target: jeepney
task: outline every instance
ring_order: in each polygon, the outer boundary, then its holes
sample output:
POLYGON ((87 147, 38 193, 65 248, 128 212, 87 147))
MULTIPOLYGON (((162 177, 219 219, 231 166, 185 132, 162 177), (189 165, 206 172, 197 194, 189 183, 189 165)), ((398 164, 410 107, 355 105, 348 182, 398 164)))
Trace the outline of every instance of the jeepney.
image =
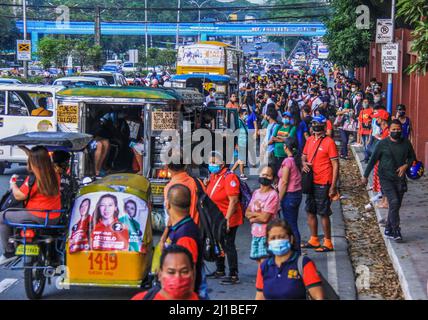
MULTIPOLYGON (((57 127, 57 101, 56 96, 59 91, 65 87, 61 86, 49 86, 30 84, 0 84, 0 139, 18 134, 35 131, 56 131, 57 127), (46 108, 50 114, 49 116, 32 116, 32 111, 39 107, 40 99, 45 100, 46 108)), ((3 174, 5 169, 10 167, 12 163, 26 164, 27 157, 23 151, 16 146, 0 146, 0 174, 3 174)))
POLYGON ((236 93, 238 85, 235 79, 229 76, 225 75, 197 74, 183 74, 181 75, 173 75, 170 81, 172 88, 195 88, 206 96, 211 88, 214 88, 215 90, 216 105, 221 106, 225 106, 231 93, 236 93))

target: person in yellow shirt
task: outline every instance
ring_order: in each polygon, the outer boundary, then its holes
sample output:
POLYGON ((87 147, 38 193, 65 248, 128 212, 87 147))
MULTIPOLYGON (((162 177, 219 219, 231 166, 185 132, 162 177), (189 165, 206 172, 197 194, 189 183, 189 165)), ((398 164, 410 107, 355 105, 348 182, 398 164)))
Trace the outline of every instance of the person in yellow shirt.
POLYGON ((33 110, 32 109, 31 116, 52 116, 52 111, 50 111, 46 109, 47 105, 47 99, 46 97, 42 97, 38 99, 38 103, 39 107, 33 110))

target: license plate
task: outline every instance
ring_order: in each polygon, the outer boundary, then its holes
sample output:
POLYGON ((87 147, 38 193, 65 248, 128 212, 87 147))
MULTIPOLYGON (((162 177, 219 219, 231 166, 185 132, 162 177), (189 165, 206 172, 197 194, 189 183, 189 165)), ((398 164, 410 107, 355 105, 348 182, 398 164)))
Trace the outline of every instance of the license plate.
POLYGON ((37 256, 39 255, 39 246, 37 245, 26 245, 25 248, 25 254, 24 251, 24 246, 25 245, 21 244, 16 248, 15 254, 18 255, 37 256))
POLYGON ((152 184, 151 186, 151 190, 153 195, 163 195, 165 185, 156 185, 152 184))

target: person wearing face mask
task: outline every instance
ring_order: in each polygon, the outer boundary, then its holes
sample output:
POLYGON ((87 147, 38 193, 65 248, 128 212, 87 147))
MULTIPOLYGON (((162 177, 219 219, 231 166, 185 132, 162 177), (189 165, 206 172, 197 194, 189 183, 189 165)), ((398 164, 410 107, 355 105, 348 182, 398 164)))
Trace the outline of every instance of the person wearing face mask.
POLYGON ((299 254, 295 251, 295 238, 290 226, 283 220, 277 219, 270 222, 267 227, 266 234, 268 249, 272 256, 261 263, 257 271, 256 286, 256 300, 306 300, 308 295, 315 300, 322 300, 324 297, 324 292, 322 288, 322 282, 314 263, 309 257, 305 256, 299 259, 299 254), (298 260, 302 258, 302 274, 299 273, 298 260))
POLYGON ((255 190, 252 195, 252 197, 245 214, 247 219, 250 221, 252 238, 251 247, 250 258, 257 261, 259 263, 268 256, 266 244, 266 230, 267 224, 271 219, 277 215, 279 207, 279 201, 278 194, 272 186, 274 181, 274 170, 270 167, 265 167, 261 170, 259 178, 260 188, 255 190))
POLYGON ((281 165, 286 156, 284 149, 284 141, 289 137, 295 137, 296 133, 296 128, 293 124, 292 118, 292 114, 289 112, 284 112, 282 119, 282 124, 277 126, 273 134, 272 139, 275 145, 274 149, 275 161, 275 172, 279 172, 278 171, 281 165))
POLYGON ((296 247, 298 252, 300 252, 300 233, 298 227, 298 217, 299 209, 302 199, 301 171, 302 165, 297 146, 296 140, 292 138, 286 138, 284 145, 284 150, 287 156, 282 163, 280 170, 278 172, 279 181, 278 186, 279 192, 279 196, 281 203, 281 208, 283 217, 291 226, 296 239, 296 247))
MULTIPOLYGON (((196 266, 195 285, 195 292, 199 292, 201 281, 202 283, 202 254, 201 256, 202 246, 200 232, 198 227, 189 214, 191 202, 191 193, 189 188, 181 184, 175 184, 168 189, 167 198, 165 204, 165 208, 169 216, 170 223, 164 247, 165 248, 171 245, 180 245, 187 249, 192 255, 192 259, 196 266)), ((206 297, 206 292, 202 292, 200 297, 206 297)), ((206 281, 204 281, 205 287, 206 285, 206 281)))
POLYGON ((301 117, 301 121, 298 123, 296 131, 296 135, 298 143, 298 148, 300 155, 302 152, 305 144, 310 135, 310 125, 312 118, 310 115, 310 111, 311 111, 309 106, 306 106, 302 108, 301 117))
POLYGON ((194 291, 195 279, 195 263, 193 262, 192 255, 186 248, 178 245, 171 245, 163 251, 160 260, 160 269, 157 275, 161 286, 156 286, 147 291, 136 294, 131 300, 199 300, 198 294, 194 291))
POLYGON ((244 166, 247 162, 247 137, 248 133, 247 122, 248 114, 246 109, 241 109, 239 112, 239 126, 238 143, 235 147, 235 150, 237 150, 238 156, 237 154, 238 159, 237 160, 231 169, 233 173, 239 166, 240 176, 240 180, 248 180, 247 176, 244 173, 244 166))
POLYGON ((339 127, 339 130, 341 138, 341 143, 340 158, 347 160, 348 158, 348 148, 349 136, 355 132, 352 130, 355 124, 354 116, 354 112, 351 106, 350 99, 344 99, 344 106, 337 111, 337 116, 341 118, 341 127, 339 127))
POLYGON ((274 167, 276 162, 274 151, 275 151, 275 142, 273 139, 274 134, 275 130, 278 126, 280 126, 277 121, 277 112, 274 108, 270 108, 267 112, 266 119, 268 122, 267 128, 266 129, 266 133, 265 137, 264 146, 266 146, 266 150, 268 162, 268 165, 274 167))
POLYGON ((390 238, 396 241, 402 241, 400 225, 399 211, 401 206, 404 194, 407 190, 407 180, 405 172, 416 159, 414 150, 409 140, 402 138, 402 123, 397 119, 393 119, 389 127, 389 137, 379 142, 376 147, 370 159, 363 176, 362 183, 367 185, 369 175, 373 169, 375 163, 379 162, 379 169, 378 171, 381 187, 388 200, 389 208, 387 221, 384 233, 386 237, 390 238))
MULTIPOLYGON (((386 139, 389 135, 388 120, 389 122, 389 113, 383 109, 379 109, 374 112, 373 116, 375 120, 381 131, 375 146, 376 147, 380 140, 386 139)), ((373 182, 373 192, 378 193, 378 196, 382 196, 381 187, 379 178, 378 171, 379 164, 377 162, 374 167, 373 182)), ((388 206, 387 200, 385 196, 383 196, 380 202, 377 206, 379 208, 387 208, 388 206)))
POLYGON ((411 130, 411 127, 410 118, 406 116, 406 106, 403 104, 398 104, 397 107, 396 119, 397 119, 401 122, 402 126, 402 138, 404 138, 409 139, 411 130))
POLYGON ((240 281, 238 275, 238 257, 235 242, 237 230, 239 226, 243 224, 243 211, 239 200, 240 194, 240 179, 234 174, 229 172, 224 162, 223 157, 219 152, 214 151, 210 160, 209 167, 211 174, 207 183, 207 194, 216 205, 226 218, 227 224, 227 230, 224 239, 224 250, 228 261, 229 269, 229 277, 225 277, 225 258, 218 258, 216 262, 217 270, 207 277, 219 278, 226 278, 220 283, 225 284, 238 284, 240 281))
POLYGON ((364 149, 364 157, 363 161, 367 164, 369 157, 368 150, 368 146, 371 134, 371 125, 373 113, 373 109, 372 109, 369 101, 367 98, 363 100, 363 108, 360 113, 358 118, 359 128, 358 126, 359 134, 360 136, 361 134, 361 139, 364 149))
POLYGON ((302 157, 303 169, 304 172, 309 172, 311 166, 313 173, 313 189, 312 193, 307 195, 306 202, 306 209, 308 217, 308 223, 311 235, 310 240, 301 246, 304 248, 315 248, 317 252, 326 252, 334 250, 331 240, 331 226, 330 215, 332 214, 331 205, 331 198, 337 195, 337 184, 339 173, 339 159, 335 141, 330 137, 325 135, 325 127, 326 119, 323 117, 313 117, 312 128, 314 134, 306 142, 302 157), (321 220, 324 233, 324 244, 321 246, 318 236, 318 220, 317 215, 321 216, 321 220))

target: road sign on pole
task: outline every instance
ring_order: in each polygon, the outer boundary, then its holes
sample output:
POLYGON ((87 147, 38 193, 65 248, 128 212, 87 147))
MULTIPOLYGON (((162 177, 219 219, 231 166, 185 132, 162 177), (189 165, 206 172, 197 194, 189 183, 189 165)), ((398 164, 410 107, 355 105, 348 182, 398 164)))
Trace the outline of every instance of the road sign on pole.
POLYGON ((31 61, 31 40, 17 40, 17 60, 30 61, 31 61))
POLYGON ((389 43, 393 42, 393 27, 392 23, 393 23, 391 19, 377 19, 376 38, 376 43, 389 43))
POLYGON ((398 62, 399 48, 399 44, 397 43, 390 43, 386 44, 382 44, 382 72, 385 73, 398 73, 398 62))

